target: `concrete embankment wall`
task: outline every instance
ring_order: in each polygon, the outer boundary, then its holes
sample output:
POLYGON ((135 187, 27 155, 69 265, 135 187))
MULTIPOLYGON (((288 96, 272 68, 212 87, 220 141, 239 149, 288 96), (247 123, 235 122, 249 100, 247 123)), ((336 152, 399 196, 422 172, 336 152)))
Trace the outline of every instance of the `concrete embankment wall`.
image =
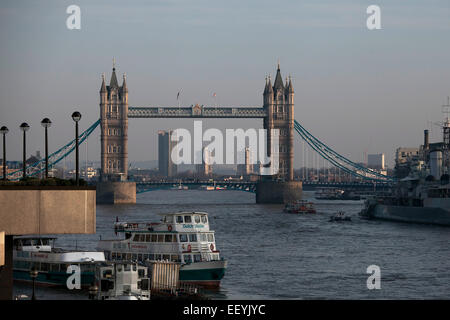
POLYGON ((22 186, 12 187, 9 186, 5 187, 0 187, 0 230, 5 231, 7 235, 46 234, 91 234, 96 232, 96 192, 95 187, 32 187, 22 186))

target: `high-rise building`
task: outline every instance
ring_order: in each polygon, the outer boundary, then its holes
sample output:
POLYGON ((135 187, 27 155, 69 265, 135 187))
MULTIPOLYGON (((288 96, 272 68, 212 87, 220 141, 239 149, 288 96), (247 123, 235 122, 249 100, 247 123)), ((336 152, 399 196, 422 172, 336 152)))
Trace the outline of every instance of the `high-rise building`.
POLYGON ((202 150, 202 156, 201 154, 202 160, 202 164, 197 164, 196 167, 196 171, 198 175, 207 176, 211 175, 212 173, 212 165, 210 162, 211 157, 211 153, 206 146, 202 150))
POLYGON ((249 148, 247 147, 240 152, 244 153, 244 157, 245 161, 244 164, 238 164, 237 167, 237 173, 238 175, 247 176, 254 173, 254 167, 252 163, 252 156, 249 148))
POLYGON ((385 157, 384 153, 380 153, 382 154, 368 154, 368 160, 367 164, 368 168, 375 169, 385 170, 385 157))
POLYGON ((175 176, 177 173, 177 167, 174 163, 172 157, 172 151, 177 142, 172 141, 173 131, 167 131, 159 130, 158 133, 158 161, 159 171, 162 176, 171 177, 175 176))

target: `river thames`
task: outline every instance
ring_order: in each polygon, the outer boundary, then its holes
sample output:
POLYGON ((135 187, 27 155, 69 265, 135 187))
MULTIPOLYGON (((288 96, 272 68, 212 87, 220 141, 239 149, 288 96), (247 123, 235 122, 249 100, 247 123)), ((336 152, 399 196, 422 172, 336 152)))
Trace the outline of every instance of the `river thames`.
MULTIPOLYGON (((211 299, 450 299, 450 228, 434 226, 363 220, 357 215, 363 205, 363 201, 315 201, 313 192, 304 192, 304 198, 314 202, 318 214, 300 215, 284 213, 281 205, 255 205, 255 194, 239 191, 160 190, 139 194, 135 205, 97 205, 97 235, 61 235, 55 243, 57 247, 95 250, 98 239, 114 239, 113 224, 117 216, 122 221, 159 221, 159 213, 186 211, 202 211, 210 213, 210 228, 216 231, 216 243, 222 257, 228 260, 228 268, 219 291, 207 293, 211 299), (366 272, 368 265, 378 265, 381 270, 381 290, 368 290, 366 283, 369 276, 366 272), (351 222, 328 222, 329 216, 342 209, 353 218, 351 222)), ((37 287, 37 299, 87 299, 87 293, 37 287)), ((30 294, 31 286, 15 284, 15 294, 30 294)))

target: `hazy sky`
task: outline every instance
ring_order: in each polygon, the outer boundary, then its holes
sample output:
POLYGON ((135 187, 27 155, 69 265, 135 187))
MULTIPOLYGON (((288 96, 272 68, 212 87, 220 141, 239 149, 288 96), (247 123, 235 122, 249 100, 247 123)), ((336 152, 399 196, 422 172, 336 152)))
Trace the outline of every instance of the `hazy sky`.
MULTIPOLYGON (((69 116, 76 109, 82 113, 81 128, 85 129, 99 118, 99 92, 102 72, 110 79, 113 56, 116 60, 119 79, 126 72, 130 106, 175 106, 177 91, 182 88, 181 100, 183 105, 200 104, 213 105, 212 93, 216 91, 219 104, 229 106, 248 105, 261 106, 265 75, 274 73, 279 58, 283 76, 292 75, 295 92, 295 118, 311 132, 337 151, 355 161, 362 161, 362 153, 385 153, 390 166, 397 146, 416 147, 423 141, 423 129, 430 128, 429 121, 442 121, 441 106, 450 92, 450 0, 422 1, 378 0, 362 1, 239 0, 81 1, 14 1, 0 1, 0 125, 9 126, 7 153, 9 159, 21 159, 21 141, 20 122, 30 123, 28 155, 43 148, 44 129, 40 125, 41 118, 48 117, 54 122, 50 132, 50 153, 73 138, 73 122, 69 116), (382 30, 369 31, 366 27, 366 8, 372 4, 380 5, 382 30), (66 25, 66 9, 71 3, 81 7, 81 30, 67 30, 66 25)), ((192 128, 192 120, 129 119, 129 157, 131 161, 157 159, 157 130, 173 128, 192 128)), ((232 128, 263 127, 260 120, 207 120, 205 127, 232 128)), ((100 156, 98 129, 89 140, 89 160, 98 160, 100 156)), ((296 168, 301 164, 301 142, 296 137, 296 168)), ((431 138, 435 140, 442 138, 439 128, 434 125, 431 138)))

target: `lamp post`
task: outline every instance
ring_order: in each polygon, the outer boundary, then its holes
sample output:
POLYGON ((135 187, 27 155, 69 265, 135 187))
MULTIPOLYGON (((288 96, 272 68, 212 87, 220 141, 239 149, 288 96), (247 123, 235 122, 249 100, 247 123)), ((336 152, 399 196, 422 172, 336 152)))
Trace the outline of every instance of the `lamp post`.
POLYGON ((94 300, 96 297, 98 292, 98 288, 95 284, 94 282, 89 288, 89 298, 90 300, 94 300))
POLYGON ((72 118, 75 122, 75 127, 76 147, 76 185, 79 186, 79 147, 78 128, 78 122, 80 121, 81 117, 81 116, 80 112, 76 111, 72 113, 72 118))
POLYGON ((3 136, 3 180, 7 181, 6 174, 6 137, 5 139, 7 132, 8 134, 9 130, 6 126, 2 126, 0 129, 0 132, 3 136))
POLYGON ((48 129, 51 125, 52 123, 49 118, 45 118, 41 121, 41 125, 45 128, 45 178, 48 179, 48 129))
POLYGON ((25 122, 20 125, 20 128, 23 132, 23 178, 26 178, 26 131, 28 131, 30 127, 27 123, 26 124, 25 122))
POLYGON ((32 278, 33 286, 32 296, 31 300, 36 300, 35 293, 35 281, 38 275, 38 272, 36 268, 34 266, 30 271, 30 277, 32 278))

